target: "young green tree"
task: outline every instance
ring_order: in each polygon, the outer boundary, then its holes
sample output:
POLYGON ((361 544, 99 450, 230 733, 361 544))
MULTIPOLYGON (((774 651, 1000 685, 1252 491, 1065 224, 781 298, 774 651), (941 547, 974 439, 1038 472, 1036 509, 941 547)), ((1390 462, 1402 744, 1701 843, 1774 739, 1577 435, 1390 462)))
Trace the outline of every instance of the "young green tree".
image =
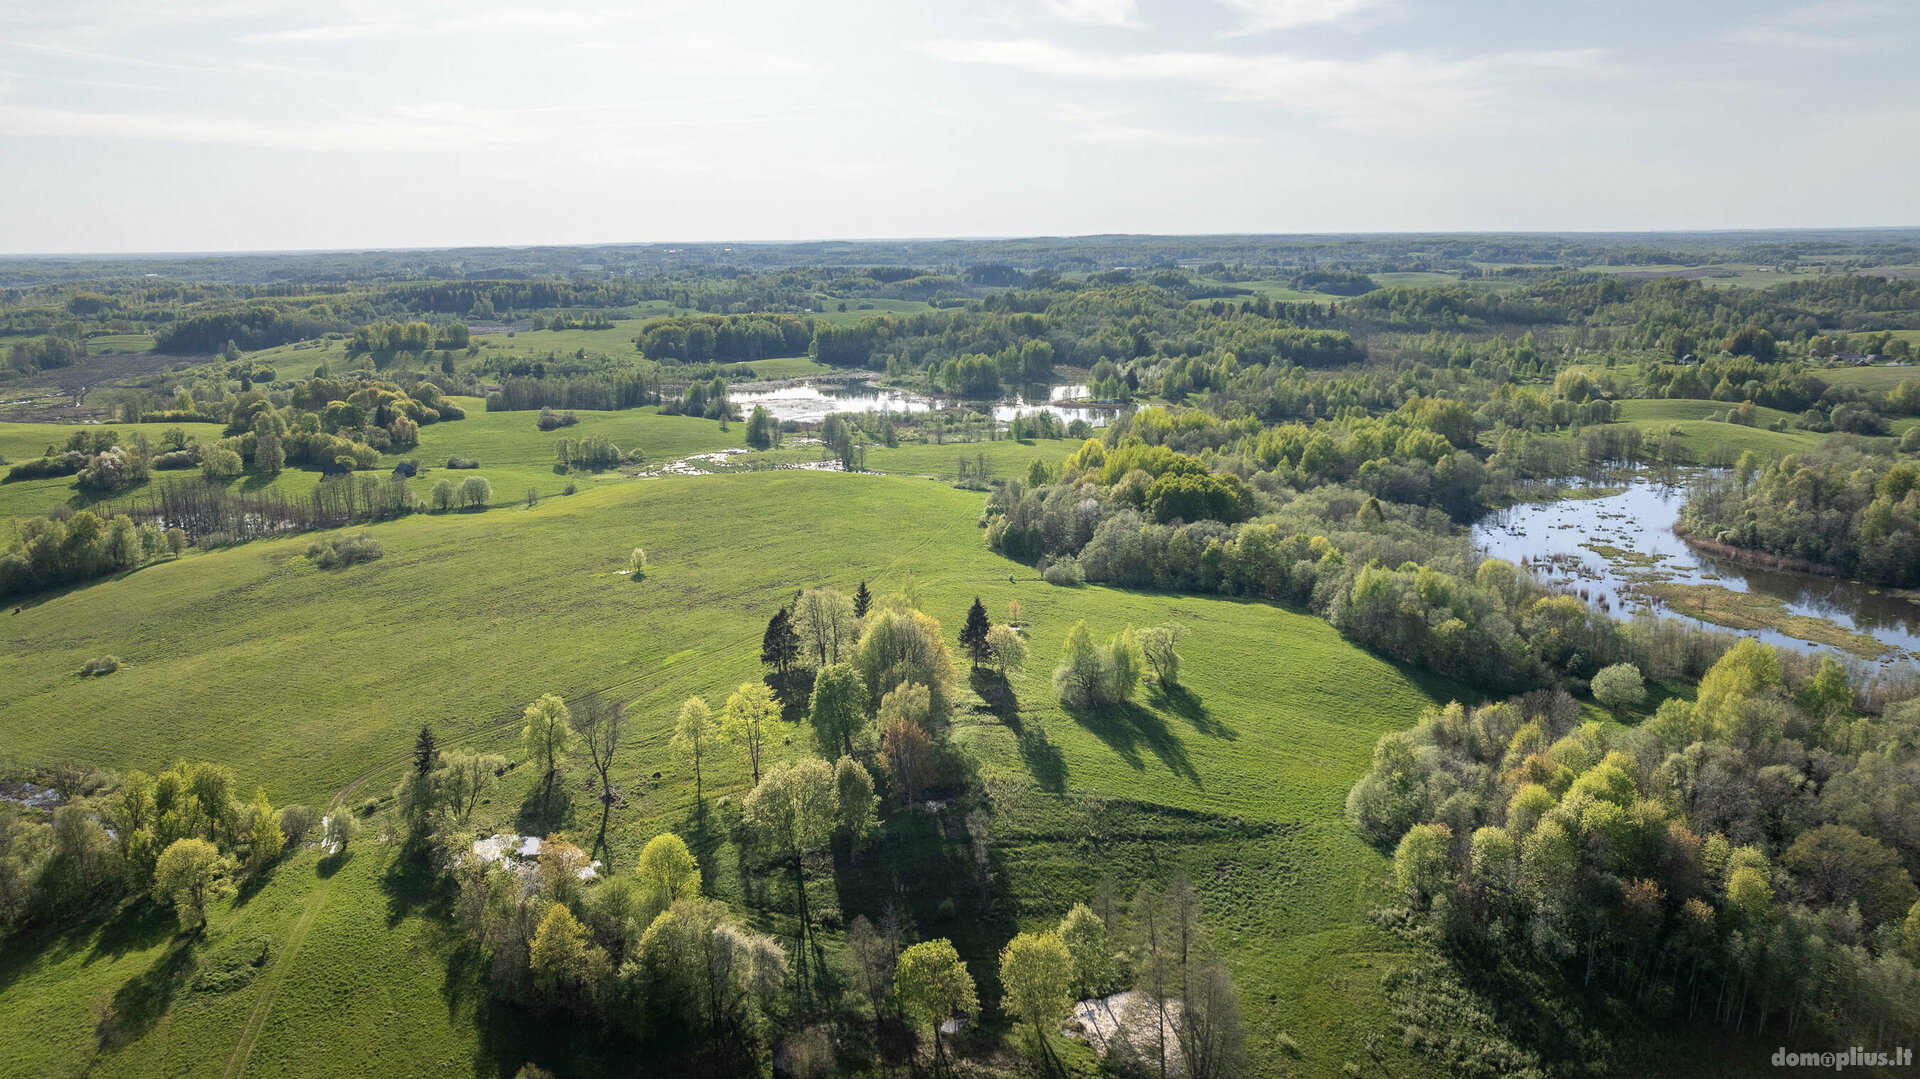
POLYGON ((483 793, 508 766, 508 758, 495 754, 473 754, 452 750, 441 755, 442 764, 435 774, 435 785, 449 815, 456 821, 465 822, 477 807, 483 793))
POLYGON ((152 892, 156 899, 174 904, 183 929, 197 929, 205 925, 207 904, 227 891, 228 864, 213 843, 196 837, 176 840, 163 851, 156 862, 152 892))
POLYGON ((1060 923, 1057 931, 1069 954, 1072 963, 1074 991, 1082 1000, 1104 996, 1116 973, 1112 947, 1106 923, 1085 903, 1076 903, 1060 923))
POLYGON ((1146 661, 1153 670, 1157 683, 1164 688, 1178 686, 1180 658, 1177 651, 1178 644, 1187 631, 1176 623, 1166 623, 1148 629, 1139 634, 1139 641, 1146 661))
POLYGON ((1596 702, 1609 709, 1617 721, 1627 708, 1639 705, 1645 698, 1644 681, 1638 668, 1630 663, 1620 663, 1603 668, 1595 673, 1591 681, 1591 689, 1596 702))
POLYGON ((1100 695, 1105 703, 1115 703, 1131 699, 1139 684, 1145 664, 1142 648, 1135 629, 1129 624, 1100 651, 1101 683, 1100 695))
POLYGON ((817 668, 839 663, 850 653, 859 634, 858 620, 852 599, 832 588, 813 588, 805 591, 796 599, 792 609, 792 626, 801 643, 805 662, 817 668))
POLYGON ((591 943, 586 929, 564 902, 551 903, 531 940, 528 953, 528 967, 536 986, 549 1001, 556 1004, 570 1004, 592 999, 609 971, 606 953, 591 943))
POLYGON ((1073 963, 1066 946, 1056 932, 1024 932, 1011 939, 999 955, 1000 976, 1003 989, 1002 1005, 1010 1015, 1031 1025, 1038 1048, 1049 1061, 1055 1060, 1048 1035, 1070 1015, 1072 1008, 1073 963))
POLYGON ((992 661, 1003 677, 1025 667, 1028 657, 1027 645, 1020 633, 1010 625, 1001 624, 993 626, 987 637, 987 649, 992 661))
POLYGON ((932 751, 931 742, 923 726, 902 715, 884 721, 882 736, 882 752, 894 782, 900 789, 904 804, 911 804, 931 777, 932 751))
POLYGON ((969 651, 973 670, 978 670, 982 662, 989 654, 989 635, 992 627, 981 599, 977 595, 968 611, 959 636, 960 644, 969 651))
POLYGON ((722 714, 722 735, 729 741, 741 747, 749 761, 755 784, 760 782, 762 757, 766 744, 773 734, 772 727, 778 716, 778 706, 768 688, 763 683, 743 683, 728 699, 722 714))
POLYGON ((872 615, 855 651, 854 664, 866 685, 870 700, 879 700, 899 686, 910 683, 927 688, 931 717, 945 720, 951 709, 955 683, 953 663, 938 621, 915 609, 888 605, 872 615))
POLYGON ((930 1026, 934 1033, 936 1060, 945 1060, 940 1028, 947 1020, 976 1011, 978 1004, 974 980, 949 940, 937 939, 910 946, 899 954, 894 980, 894 991, 907 1015, 918 1025, 930 1026))
POLYGON ((690 697, 683 703, 676 722, 675 731, 670 748, 680 758, 690 762, 695 772, 697 801, 701 798, 703 789, 702 764, 716 736, 710 708, 702 698, 690 697))
POLYGON ((281 829, 279 816, 268 802, 264 787, 257 787, 250 809, 251 822, 250 829, 250 863, 256 867, 264 866, 276 859, 285 847, 286 839, 281 829))
POLYGON ((359 822, 352 812, 344 807, 337 807, 325 817, 323 838, 324 844, 332 849, 333 853, 344 852, 352 839, 360 830, 359 822))
POLYGON ((545 694, 526 708, 523 714, 526 721, 522 734, 523 745, 530 763, 540 764, 546 782, 551 783, 572 748, 575 736, 571 723, 571 713, 563 699, 553 694, 545 694))
POLYGON ((849 862, 856 858, 862 838, 878 827, 875 813, 876 799, 873 778, 864 765, 850 756, 841 756, 834 766, 838 825, 847 832, 849 839, 849 862))
POLYGON ((1052 676, 1057 695, 1063 704, 1072 707, 1084 707, 1098 703, 1102 685, 1102 670, 1099 653, 1092 641, 1086 622, 1082 619, 1071 628, 1064 642, 1060 661, 1052 676))
POLYGON ((662 833, 649 841, 642 851, 635 870, 641 885, 640 899, 643 917, 648 923, 679 900, 696 898, 700 895, 702 876, 697 861, 681 838, 673 833, 662 833))
POLYGON ((806 856, 827 848, 839 811, 833 770, 823 761, 813 758, 775 765, 747 796, 742 805, 743 820, 769 845, 789 861, 793 874, 800 919, 799 951, 803 987, 808 983, 807 943, 812 939, 811 917, 806 893, 805 868, 806 856))
POLYGON ((864 684, 849 665, 838 663, 821 668, 816 675, 810 704, 809 719, 819 745, 824 752, 840 751, 852 753, 851 735, 865 726, 868 701, 864 684))

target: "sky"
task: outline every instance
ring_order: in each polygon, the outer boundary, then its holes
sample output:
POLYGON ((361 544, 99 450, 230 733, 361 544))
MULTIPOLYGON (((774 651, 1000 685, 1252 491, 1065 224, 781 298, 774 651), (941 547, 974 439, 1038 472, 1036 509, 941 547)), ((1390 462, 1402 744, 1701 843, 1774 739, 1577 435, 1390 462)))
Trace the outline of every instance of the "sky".
POLYGON ((767 2, 411 0, 0 0, 0 253, 232 251, 627 242, 1178 233, 1708 229, 1920 225, 1920 84, 1912 76, 1920 0, 1563 0, 1553 3, 1482 0, 824 0, 767 2))

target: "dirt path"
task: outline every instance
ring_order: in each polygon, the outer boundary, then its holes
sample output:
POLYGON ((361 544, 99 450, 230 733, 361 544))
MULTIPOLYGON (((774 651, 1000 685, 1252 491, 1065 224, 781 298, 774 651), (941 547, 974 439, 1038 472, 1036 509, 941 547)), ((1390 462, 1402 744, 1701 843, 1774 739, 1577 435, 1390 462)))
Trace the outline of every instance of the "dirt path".
POLYGON ((301 943, 330 894, 335 878, 330 876, 316 892, 289 935, 286 943, 275 958, 260 991, 246 1027, 231 1054, 223 1074, 226 1079, 235 1079, 241 1075, 263 1029, 274 998, 301 943))

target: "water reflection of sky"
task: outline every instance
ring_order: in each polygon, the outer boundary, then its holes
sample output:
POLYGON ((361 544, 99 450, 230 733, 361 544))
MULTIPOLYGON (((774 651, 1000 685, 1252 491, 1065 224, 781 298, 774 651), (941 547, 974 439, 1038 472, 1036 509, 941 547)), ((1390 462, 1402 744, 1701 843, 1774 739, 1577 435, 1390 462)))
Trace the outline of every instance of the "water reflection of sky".
MULTIPOLYGON (((1590 499, 1571 499, 1522 504, 1487 515, 1472 529, 1474 542, 1489 555, 1518 563, 1526 556, 1537 563, 1547 556, 1557 556, 1552 579, 1587 591, 1593 604, 1607 597, 1614 611, 1624 616, 1631 612, 1631 599, 1623 594, 1638 573, 1658 571, 1677 584, 1711 584, 1780 601, 1793 613, 1828 619, 1840 626, 1908 652, 1920 651, 1920 604, 1841 578, 1758 569, 1698 554, 1672 532, 1686 498, 1685 487, 1638 479, 1620 494, 1590 499), (1616 548, 1633 553, 1619 565, 1582 544, 1616 548), (1665 556, 1652 566, 1632 565, 1643 558, 1665 556), (1577 560, 1578 570, 1570 574, 1571 560, 1577 560)), ((1747 634, 1769 642, 1809 649, 1815 646, 1772 630, 1755 630, 1747 634)), ((1685 618, 1663 607, 1663 616, 1685 618)))
POLYGON ((994 418, 1003 422, 1047 410, 1067 422, 1082 418, 1095 427, 1106 424, 1115 409, 1070 403, 1084 397, 1086 385, 1036 386, 992 402, 960 402, 899 389, 852 383, 806 381, 776 388, 757 390, 747 386, 729 388, 728 398, 746 413, 756 405, 764 406, 776 419, 807 423, 818 422, 835 413, 876 411, 913 413, 965 407, 982 410, 990 407, 994 418))

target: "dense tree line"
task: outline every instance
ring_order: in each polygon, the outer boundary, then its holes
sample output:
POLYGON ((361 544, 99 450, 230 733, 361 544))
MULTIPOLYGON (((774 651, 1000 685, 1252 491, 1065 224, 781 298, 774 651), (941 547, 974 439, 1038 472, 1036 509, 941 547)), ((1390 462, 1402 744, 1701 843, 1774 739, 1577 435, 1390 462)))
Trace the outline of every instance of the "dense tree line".
MULTIPOLYGON (((1682 1016, 1756 1033, 1848 1044, 1901 1044, 1920 1032, 1920 889, 1920 793, 1920 708, 1905 703, 1876 718, 1856 716, 1845 673, 1830 659, 1816 665, 1745 639, 1702 677, 1696 701, 1670 698, 1640 727, 1580 722, 1573 701, 1544 693, 1467 710, 1457 703, 1379 741, 1372 770, 1351 790, 1347 813, 1370 838, 1395 849, 1394 884, 1416 920, 1433 926, 1448 947, 1485 971, 1489 955, 1507 960, 1514 982, 1483 981, 1479 1007, 1521 1013, 1517 999, 1538 990, 1519 972, 1535 965, 1560 971, 1567 993, 1588 986, 1640 1014, 1682 1016)), ((1527 1068, 1572 1073, 1588 1061, 1490 1052, 1475 1033, 1408 1027, 1407 1038, 1475 1074, 1527 1068)), ((1423 1017, 1437 1025, 1452 1017, 1444 1010, 1423 1017)))
POLYGON ((1762 465, 1749 453, 1728 473, 1703 475, 1691 486, 1682 524, 1694 538, 1764 553, 1789 566, 1799 565, 1897 587, 1920 586, 1920 470, 1910 463, 1839 450, 1811 456, 1789 455, 1762 465))

